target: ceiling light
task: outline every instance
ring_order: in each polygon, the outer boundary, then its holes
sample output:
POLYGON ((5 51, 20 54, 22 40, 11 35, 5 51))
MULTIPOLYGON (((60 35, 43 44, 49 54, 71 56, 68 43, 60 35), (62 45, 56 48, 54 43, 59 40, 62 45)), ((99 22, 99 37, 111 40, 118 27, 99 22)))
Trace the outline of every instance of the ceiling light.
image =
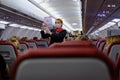
POLYGON ((25 26, 17 24, 9 24, 9 26, 13 27, 17 27, 25 29, 37 31, 41 31, 41 29, 38 29, 33 27, 25 26))
POLYGON ((119 22, 120 20, 120 19, 114 19, 111 21, 115 22, 119 22))
POLYGON ((4 21, 0 21, 0 23, 5 24, 9 24, 11 22, 4 21))
POLYGON ((22 25, 16 24, 9 24, 9 26, 14 27, 20 27, 22 25))
POLYGON ((37 31, 41 31, 41 29, 39 29, 27 26, 20 26, 20 28, 31 30, 37 31))
POLYGON ((117 23, 112 22, 108 22, 108 23, 104 25, 104 26, 98 29, 98 31, 101 31, 110 27, 116 24, 117 23))
POLYGON ((72 0, 76 2, 79 0, 72 0))
POLYGON ((49 0, 33 0, 40 4, 43 3, 49 2, 49 0))
POLYGON ((37 29, 35 28, 32 30, 37 31, 41 31, 41 29, 37 29))
POLYGON ((111 7, 110 3, 109 5, 108 3, 107 7, 111 7))
POLYGON ((116 5, 114 4, 110 5, 109 3, 107 6, 108 7, 116 7, 116 5))
POLYGON ((103 13, 99 14, 96 15, 100 17, 104 17, 107 16, 103 13))
POLYGON ((78 23, 72 23, 73 27, 74 26, 78 25, 78 23))
POLYGON ((108 28, 116 24, 115 22, 109 22, 94 32, 90 34, 95 34, 99 32, 108 28))
POLYGON ((111 26, 117 23, 112 22, 108 22, 107 25, 111 25, 111 26))
POLYGON ((22 26, 19 28, 28 29, 28 27, 26 26, 22 26))
POLYGON ((116 7, 115 3, 114 5, 111 5, 111 7, 116 7))

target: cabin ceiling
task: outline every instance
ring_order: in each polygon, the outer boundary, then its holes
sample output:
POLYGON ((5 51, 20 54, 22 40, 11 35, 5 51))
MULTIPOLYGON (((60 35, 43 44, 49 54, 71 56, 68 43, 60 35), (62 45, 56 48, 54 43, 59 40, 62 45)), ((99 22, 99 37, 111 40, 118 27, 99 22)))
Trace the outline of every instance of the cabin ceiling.
MULTIPOLYGON (((80 24, 81 25, 82 23, 82 28, 84 33, 89 34, 96 30, 107 23, 108 22, 116 18, 120 18, 120 0, 76 0, 78 1, 82 1, 82 22, 80 18, 81 13, 75 11, 77 11, 77 9, 76 8, 74 12, 75 3, 68 0, 58 0, 60 1, 55 0, 51 0, 50 4, 52 9, 53 8, 56 6, 56 11, 62 15, 65 19, 66 22, 73 28, 81 28, 80 24), (70 25, 75 22, 76 23, 78 23, 78 25, 74 26, 70 25), (66 7, 64 6, 69 6, 71 7, 66 7), (59 5, 59 7, 57 6, 55 5, 59 5), (78 13, 80 14, 78 17, 78 13), (64 1, 64 5, 63 3, 64 1)), ((18 23, 23 23, 27 25, 31 24, 34 25, 34 23, 41 26, 41 21, 39 20, 43 20, 43 17, 46 17, 46 15, 39 11, 38 12, 34 12, 38 10, 37 7, 28 1, 34 1, 32 0, 12 0, 12 3, 11 0, 0 0, 0 7, 7 6, 16 10, 11 10, 16 13, 24 15, 21 17, 24 19, 22 19, 22 21, 20 17, 15 17, 13 13, 12 16, 13 17, 15 18, 11 20, 16 20, 16 23, 18 20, 18 23), (44 15, 37 15, 41 13, 44 15), (33 12, 33 9, 32 8, 35 7, 33 12), (19 1, 19 5, 17 4, 19 1), (29 9, 27 8, 32 7, 29 9), (26 17, 23 17, 23 16, 26 16, 26 17), (29 17, 29 18, 26 18, 27 17, 29 17), (40 21, 40 23, 38 22, 40 21), (23 6, 25 7, 22 7, 23 6), (22 14, 23 13, 25 14, 22 14)), ((5 12, 7 16, 9 15, 5 12)), ((47 4, 49 3, 44 3, 47 4)), ((3 12, 2 10, 1 12, 3 12)))
POLYGON ((120 18, 120 0, 82 0, 82 5, 83 9, 82 10, 83 14, 82 15, 83 29, 84 33, 87 33, 88 34, 96 30, 108 22, 116 18, 120 18))
MULTIPOLYGON (((47 17, 52 16, 52 19, 53 17, 55 21, 56 18, 60 18, 62 19, 64 24, 63 28, 67 29, 68 30, 70 31, 68 32, 75 30, 81 30, 82 26, 81 10, 81 1, 79 0, 11 0, 13 1, 9 0, 0 0, 1 4, 2 4, 9 7, 19 11, 20 12, 21 12, 32 17, 36 18, 36 19, 44 21, 44 18, 47 17)), ((54 25, 54 20, 53 22, 54 25)))

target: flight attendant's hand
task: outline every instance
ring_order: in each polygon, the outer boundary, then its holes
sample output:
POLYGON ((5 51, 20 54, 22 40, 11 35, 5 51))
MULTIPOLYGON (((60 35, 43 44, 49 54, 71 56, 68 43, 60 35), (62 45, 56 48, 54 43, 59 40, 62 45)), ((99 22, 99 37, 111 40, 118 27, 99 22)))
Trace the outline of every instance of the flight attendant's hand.
POLYGON ((50 28, 46 27, 44 28, 47 33, 51 35, 53 33, 48 29, 50 28))
POLYGON ((47 33, 51 35, 52 33, 47 26, 47 24, 45 23, 42 24, 42 29, 47 33))

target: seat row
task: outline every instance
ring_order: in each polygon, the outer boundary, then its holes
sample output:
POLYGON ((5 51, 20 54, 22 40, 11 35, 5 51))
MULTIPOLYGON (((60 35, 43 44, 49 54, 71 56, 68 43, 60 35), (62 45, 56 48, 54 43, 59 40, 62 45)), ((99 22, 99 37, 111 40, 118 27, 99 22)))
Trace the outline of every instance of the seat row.
MULTIPOLYGON (((29 49, 28 51, 21 53, 24 54, 18 57, 14 60, 15 62, 11 65, 13 65, 12 70, 11 80, 41 80, 39 79, 46 80, 50 79, 55 80, 62 80, 60 79, 67 80, 81 80, 89 80, 87 79, 96 80, 118 80, 119 78, 119 69, 120 67, 118 66, 120 61, 118 59, 116 64, 106 55, 101 51, 94 45, 90 42, 92 41, 66 41, 68 42, 59 43, 55 43, 51 45, 47 48, 39 48, 29 49)), ((11 57, 7 58, 8 56, 9 55, 4 55, 6 58, 7 59, 13 58, 11 57)), ((18 55, 15 52, 16 56, 18 55)), ((2 51, 4 49, 3 47, 2 51)), ((1 43, 3 43, 2 41, 1 43)), ((6 43, 7 45, 7 42, 6 43)))
POLYGON ((117 41, 113 42, 108 46, 107 47, 106 40, 102 39, 103 40, 98 40, 96 44, 95 44, 99 49, 100 50, 105 54, 109 56, 115 63, 117 59, 120 52, 120 41, 117 41))
POLYGON ((41 47, 45 47, 46 46, 47 47, 48 46, 47 41, 37 41, 31 40, 28 40, 24 41, 19 41, 20 45, 19 46, 19 50, 17 49, 15 45, 11 42, 7 41, 0 41, 0 55, 2 55, 6 61, 6 62, 8 65, 10 69, 10 73, 11 71, 11 70, 13 63, 16 59, 16 58, 22 54, 22 52, 26 51, 31 48, 37 48, 42 46, 40 45, 44 45, 41 47))

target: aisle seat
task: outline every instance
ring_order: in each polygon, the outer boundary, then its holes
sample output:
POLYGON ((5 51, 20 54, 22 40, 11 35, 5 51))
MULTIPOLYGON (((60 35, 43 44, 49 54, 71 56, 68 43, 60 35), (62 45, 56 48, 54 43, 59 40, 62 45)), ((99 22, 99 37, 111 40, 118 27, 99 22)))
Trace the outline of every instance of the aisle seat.
POLYGON ((114 69, 114 64, 109 57, 105 55, 96 48, 86 48, 82 47, 84 48, 45 48, 39 49, 41 48, 36 49, 32 49, 26 52, 26 55, 23 55, 18 58, 15 62, 12 75, 11 80, 115 80, 114 69))

